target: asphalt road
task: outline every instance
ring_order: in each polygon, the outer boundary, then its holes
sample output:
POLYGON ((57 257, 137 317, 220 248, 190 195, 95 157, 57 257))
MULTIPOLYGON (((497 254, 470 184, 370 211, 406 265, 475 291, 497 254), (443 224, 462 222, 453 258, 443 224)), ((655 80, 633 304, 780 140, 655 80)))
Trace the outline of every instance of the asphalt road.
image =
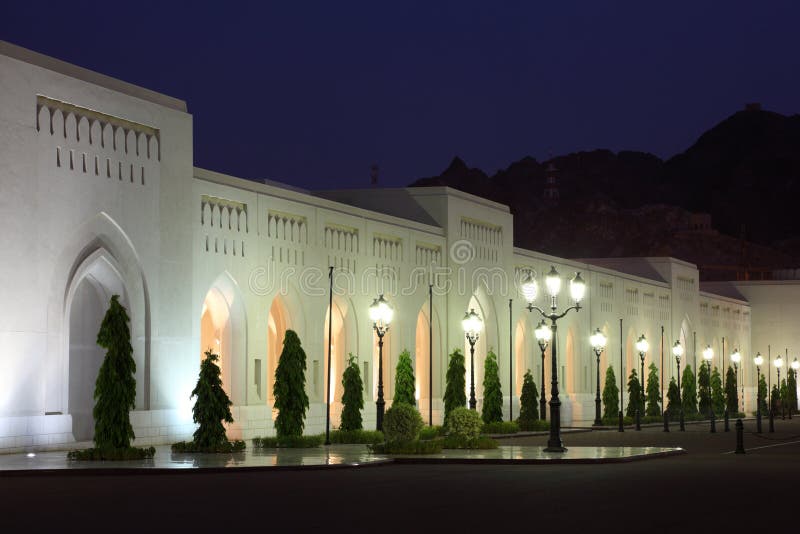
MULTIPOLYGON (((528 533, 551 527, 567 533, 581 529, 593 532, 691 532, 709 528, 724 528, 726 532, 741 532, 755 528, 797 527, 800 513, 797 503, 800 478, 800 418, 776 422, 778 432, 757 437, 748 423, 745 455, 725 454, 735 448, 735 432, 709 434, 707 426, 689 426, 687 432, 662 433, 660 428, 620 433, 612 431, 564 435, 566 446, 619 445, 682 446, 689 452, 683 456, 619 464, 595 465, 393 465, 352 469, 208 474, 178 473, 169 475, 0 477, 0 527, 5 532, 39 532, 54 529, 71 532, 196 532, 245 530, 263 532, 472 532, 517 530, 522 526, 528 533)), ((531 437, 504 441, 510 443, 542 444, 547 438, 531 437)))

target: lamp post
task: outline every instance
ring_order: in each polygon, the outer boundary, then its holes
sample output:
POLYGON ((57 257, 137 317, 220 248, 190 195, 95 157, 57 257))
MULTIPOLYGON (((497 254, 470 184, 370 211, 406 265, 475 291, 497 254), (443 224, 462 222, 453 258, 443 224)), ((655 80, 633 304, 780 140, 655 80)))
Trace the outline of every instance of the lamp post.
MULTIPOLYGON (((794 379, 796 384, 798 370, 800 370, 800 361, 795 357, 791 365, 792 370, 794 379)), ((792 419, 792 412, 796 407, 794 403, 790 403, 789 410, 789 418, 792 419)), ((795 390, 791 395, 796 401, 796 387, 795 385, 795 390)))
POLYGON ((545 392, 545 352, 552 337, 553 332, 543 319, 534 332, 541 351, 541 380, 540 384, 541 388, 540 403, 540 416, 543 421, 546 421, 546 410, 547 404, 545 392))
MULTIPOLYGON (((731 355, 731 361, 733 362, 736 380, 739 381, 738 370, 738 365, 741 360, 741 354, 736 347, 731 355)), ((738 411, 738 394, 737 396, 737 413, 738 411)))
MULTIPOLYGON (((779 394, 780 395, 781 388, 780 373, 781 368, 783 364, 783 361, 781 355, 779 355, 774 362, 774 366, 776 367, 777 373, 777 385, 779 394)), ((782 399, 779 396, 778 399, 781 403, 781 411, 782 419, 785 419, 783 403, 782 399)))
POLYGON ((757 380, 756 384, 757 394, 757 408, 756 412, 757 432, 760 433, 762 432, 762 416, 761 411, 760 376, 760 367, 763 363, 763 358, 759 351, 753 360, 757 368, 757 380))
POLYGON ((677 365, 678 387, 680 401, 679 406, 679 419, 680 431, 685 431, 684 410, 682 400, 682 394, 680 382, 681 378, 680 368, 681 358, 684 354, 684 350, 680 342, 681 341, 676 341, 672 349, 673 355, 675 356, 677 365))
MULTIPOLYGON (((562 280, 555 267, 551 265, 551 269, 545 277, 545 283, 550 299, 550 313, 546 312, 534 304, 538 292, 538 288, 534 275, 523 285, 523 293, 528 301, 527 309, 531 311, 536 310, 546 319, 550 319, 553 338, 557 335, 557 321, 562 318, 573 309, 577 311, 581 309, 580 302, 584 297, 586 289, 585 283, 577 271, 570 283, 570 294, 574 304, 566 309, 561 313, 557 313, 557 298, 562 286, 562 280)), ((557 337, 551 351, 552 368, 550 410, 551 414, 550 425, 550 434, 545 452, 562 452, 566 451, 560 436, 560 404, 558 387, 557 354, 557 337)))
POLYGON ((378 382, 378 394, 376 402, 376 430, 382 431, 383 420, 385 405, 383 387, 382 356, 383 340, 384 335, 388 332, 390 324, 392 320, 394 311, 382 295, 375 299, 369 309, 369 316, 373 323, 373 327, 378 337, 379 359, 378 382))
POLYGON ((703 357, 707 364, 709 380, 709 404, 710 426, 710 432, 715 434, 716 429, 714 409, 713 402, 713 397, 711 394, 710 382, 711 372, 711 362, 714 356, 714 351, 709 344, 703 351, 703 357))
POLYGON ((480 332, 482 330, 483 322, 479 315, 472 309, 464 315, 462 322, 462 326, 464 330, 466 338, 470 345, 470 391, 469 408, 475 411, 477 402, 475 394, 474 369, 474 347, 479 338, 480 332))
POLYGON ((646 353, 649 349, 649 344, 644 335, 641 335, 635 345, 639 354, 641 366, 640 387, 640 397, 635 407, 636 428, 637 432, 641 430, 640 418, 641 416, 639 407, 640 407, 644 399, 644 362, 646 353))
POLYGON ((596 356, 596 387, 595 410, 596 411, 594 425, 602 425, 601 412, 600 381, 600 357, 607 343, 607 337, 597 328, 594 334, 590 336, 590 343, 596 356))

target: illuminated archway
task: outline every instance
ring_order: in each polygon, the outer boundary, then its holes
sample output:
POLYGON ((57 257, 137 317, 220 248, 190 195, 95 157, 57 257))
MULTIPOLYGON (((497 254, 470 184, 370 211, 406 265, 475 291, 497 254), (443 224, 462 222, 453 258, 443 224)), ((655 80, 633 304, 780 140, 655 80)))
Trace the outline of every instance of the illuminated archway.
MULTIPOLYGON (((267 326, 268 330, 267 335, 267 388, 269 391, 268 400, 269 404, 274 404, 274 389, 273 385, 275 374, 279 359, 283 349, 283 342, 285 337, 286 331, 293 328, 288 310, 283 298, 278 294, 273 300, 269 313, 267 326)), ((260 369, 256 369, 255 371, 257 378, 260 374, 260 369)), ((256 391, 261 399, 261 391, 256 391)), ((257 390, 262 388, 258 387, 257 390)))
MULTIPOLYGON (((330 402, 338 406, 341 401, 342 391, 342 375, 350 353, 358 357, 356 319, 352 304, 349 299, 334 296, 332 315, 332 342, 330 384, 331 397, 330 402)), ((309 364, 311 377, 308 381, 310 398, 318 402, 325 402, 327 368, 329 320, 329 308, 326 308, 324 327, 324 351, 319 357, 311 355, 309 364)), ((366 396, 371 386, 368 379, 369 362, 359 357, 359 366, 362 371, 362 379, 366 396)))
POLYGON ((417 318, 415 344, 415 371, 416 389, 415 394, 419 410, 427 422, 429 406, 431 401, 430 382, 431 352, 429 348, 433 347, 433 362, 441 361, 441 341, 439 321, 436 312, 434 312, 432 325, 428 322, 429 306, 426 302, 419 311, 417 318), (433 333, 433 343, 431 343, 430 329, 433 333))
MULTIPOLYGON (((492 302, 481 286, 471 297, 466 310, 474 309, 480 316, 483 321, 483 329, 475 345, 474 351, 475 395, 478 402, 478 408, 480 411, 483 395, 483 385, 485 361, 488 350, 494 350, 496 354, 498 349, 497 338, 497 319, 492 302)), ((470 397, 470 344, 464 337, 464 348, 466 373, 465 378, 465 391, 468 402, 470 397)))
POLYGON ((200 359, 204 358, 205 351, 211 349, 219 356, 218 365, 220 369, 223 388, 235 405, 243 404, 245 400, 246 336, 246 316, 242 299, 233 281, 226 273, 217 278, 205 296, 200 315, 200 359))
POLYGON ((95 383, 105 355, 104 349, 97 345, 97 335, 113 294, 120 295, 120 302, 127 310, 130 318, 131 313, 128 303, 128 296, 123 282, 113 259, 104 249, 99 249, 85 260, 78 269, 68 292, 67 322, 69 326, 68 341, 68 390, 67 413, 71 414, 73 438, 77 441, 84 441, 92 439, 94 432, 94 420, 93 416, 95 383))

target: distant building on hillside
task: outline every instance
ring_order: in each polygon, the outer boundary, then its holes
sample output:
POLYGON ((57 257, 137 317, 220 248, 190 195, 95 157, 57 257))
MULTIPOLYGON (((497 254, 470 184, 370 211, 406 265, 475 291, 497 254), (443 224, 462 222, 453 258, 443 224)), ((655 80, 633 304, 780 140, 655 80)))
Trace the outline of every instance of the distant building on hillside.
POLYGON ((554 203, 557 203, 560 197, 557 181, 557 174, 558 170, 555 165, 551 161, 546 170, 546 178, 544 190, 544 200, 554 203))

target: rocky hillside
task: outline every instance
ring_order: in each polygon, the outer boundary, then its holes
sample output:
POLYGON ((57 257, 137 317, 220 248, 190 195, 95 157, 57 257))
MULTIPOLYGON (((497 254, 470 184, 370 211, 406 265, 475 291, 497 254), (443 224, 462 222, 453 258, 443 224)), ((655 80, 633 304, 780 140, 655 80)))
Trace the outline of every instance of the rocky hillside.
POLYGON ((507 204, 515 214, 516 245, 566 257, 672 256, 701 265, 705 279, 731 278, 745 268, 757 271, 800 265, 800 219, 793 215, 800 190, 800 116, 785 116, 761 110, 745 110, 731 116, 701 136, 688 150, 665 161, 651 154, 627 151, 615 153, 607 150, 574 153, 541 162, 527 156, 491 176, 457 158, 440 175, 415 181, 414 186, 446 185, 507 204), (691 213, 710 213, 714 231, 699 231, 690 229, 691 213), (558 203, 544 199, 547 174, 555 175, 559 194, 558 203), (546 170, 553 163, 557 172, 546 170))

